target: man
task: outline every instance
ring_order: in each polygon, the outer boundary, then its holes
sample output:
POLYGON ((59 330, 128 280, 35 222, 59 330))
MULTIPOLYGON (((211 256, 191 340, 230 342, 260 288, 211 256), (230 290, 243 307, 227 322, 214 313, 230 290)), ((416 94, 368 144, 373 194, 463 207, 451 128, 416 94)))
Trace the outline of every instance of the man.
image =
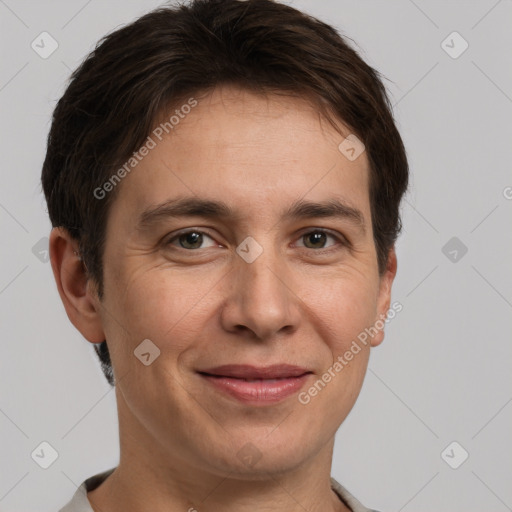
POLYGON ((115 386, 119 418, 120 458, 118 466, 85 480, 63 512, 212 511, 369 511, 330 475, 335 433, 354 405, 363 382, 371 347, 382 343, 397 264, 394 245, 400 230, 399 204, 408 184, 408 164, 379 74, 363 62, 333 28, 290 7, 268 0, 197 0, 185 6, 160 8, 107 36, 76 72, 55 110, 42 177, 53 227, 49 247, 57 287, 71 322, 97 350, 107 379, 115 386))

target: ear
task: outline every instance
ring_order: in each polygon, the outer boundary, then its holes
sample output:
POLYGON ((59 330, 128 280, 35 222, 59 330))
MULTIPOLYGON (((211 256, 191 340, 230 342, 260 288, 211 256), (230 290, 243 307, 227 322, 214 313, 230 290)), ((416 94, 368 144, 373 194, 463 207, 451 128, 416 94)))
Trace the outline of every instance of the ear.
POLYGON ((57 227, 52 229, 50 236, 49 245, 51 265, 60 296, 68 316, 71 322, 90 343, 99 343, 105 340, 103 329, 99 313, 99 303, 94 284, 87 278, 85 266, 78 253, 78 242, 71 237, 68 231, 63 228, 57 227))
MULTIPOLYGON (((390 306, 392 285, 397 271, 397 259, 395 249, 393 245, 388 254, 388 258, 386 268, 384 273, 380 278, 377 306, 377 316, 375 319, 375 323, 379 326, 384 323, 390 306)), ((371 338, 371 346, 375 347, 381 344, 384 339, 384 325, 382 325, 382 329, 379 329, 376 335, 371 338)))

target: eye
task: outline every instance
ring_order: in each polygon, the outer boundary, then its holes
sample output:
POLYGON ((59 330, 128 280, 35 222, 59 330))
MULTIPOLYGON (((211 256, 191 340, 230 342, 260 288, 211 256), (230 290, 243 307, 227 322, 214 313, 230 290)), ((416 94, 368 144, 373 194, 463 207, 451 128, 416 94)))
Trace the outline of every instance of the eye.
POLYGON ((335 235, 330 232, 323 229, 315 229, 303 234, 300 238, 300 240, 304 240, 305 242, 303 246, 310 249, 326 249, 325 244, 327 239, 329 238, 333 239, 337 242, 342 245, 346 245, 345 240, 340 236, 335 235))
MULTIPOLYGON (((177 248, 192 251, 212 247, 220 246, 206 232, 196 229, 191 229, 179 232, 165 242, 165 246, 172 246, 177 248), (211 240, 210 245, 204 245, 206 240, 211 240)), ((314 249, 318 251, 329 250, 337 245, 346 246, 349 244, 344 237, 334 234, 327 230, 318 228, 302 234, 299 239, 305 242, 298 247, 304 247, 308 249, 314 249), (329 238, 337 242, 325 247, 329 238)))
POLYGON ((184 231, 174 236, 167 241, 165 245, 173 245, 179 248, 183 249, 192 250, 201 249, 205 238, 212 240, 213 243, 209 246, 212 247, 219 245, 215 243, 211 237, 204 232, 199 230, 190 230, 188 231, 184 231), (175 245, 175 241, 180 245, 175 245))

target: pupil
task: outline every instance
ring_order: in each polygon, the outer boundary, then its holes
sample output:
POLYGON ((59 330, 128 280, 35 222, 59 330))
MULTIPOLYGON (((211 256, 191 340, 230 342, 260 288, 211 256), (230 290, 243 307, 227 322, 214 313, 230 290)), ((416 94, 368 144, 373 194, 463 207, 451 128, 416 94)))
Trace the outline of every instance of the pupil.
POLYGON ((323 237, 325 237, 325 233, 317 232, 315 232, 308 235, 307 234, 307 238, 315 240, 313 242, 313 244, 320 242, 321 246, 323 241, 323 237))
POLYGON ((185 240, 185 245, 189 244, 190 245, 195 246, 193 247, 184 247, 187 248, 196 248, 201 245, 202 239, 202 234, 195 232, 192 232, 182 235, 182 240, 185 240))

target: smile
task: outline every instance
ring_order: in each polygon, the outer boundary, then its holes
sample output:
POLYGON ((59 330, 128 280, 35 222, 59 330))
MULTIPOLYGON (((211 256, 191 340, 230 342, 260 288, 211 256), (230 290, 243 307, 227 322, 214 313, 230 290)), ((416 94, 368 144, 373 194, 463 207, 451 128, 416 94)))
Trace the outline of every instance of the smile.
POLYGON ((236 399, 241 402, 254 405, 274 404, 283 400, 296 393, 300 390, 311 373, 307 372, 299 376, 266 379, 262 378, 254 379, 250 379, 227 376, 212 375, 205 373, 200 373, 203 379, 215 389, 236 399))

